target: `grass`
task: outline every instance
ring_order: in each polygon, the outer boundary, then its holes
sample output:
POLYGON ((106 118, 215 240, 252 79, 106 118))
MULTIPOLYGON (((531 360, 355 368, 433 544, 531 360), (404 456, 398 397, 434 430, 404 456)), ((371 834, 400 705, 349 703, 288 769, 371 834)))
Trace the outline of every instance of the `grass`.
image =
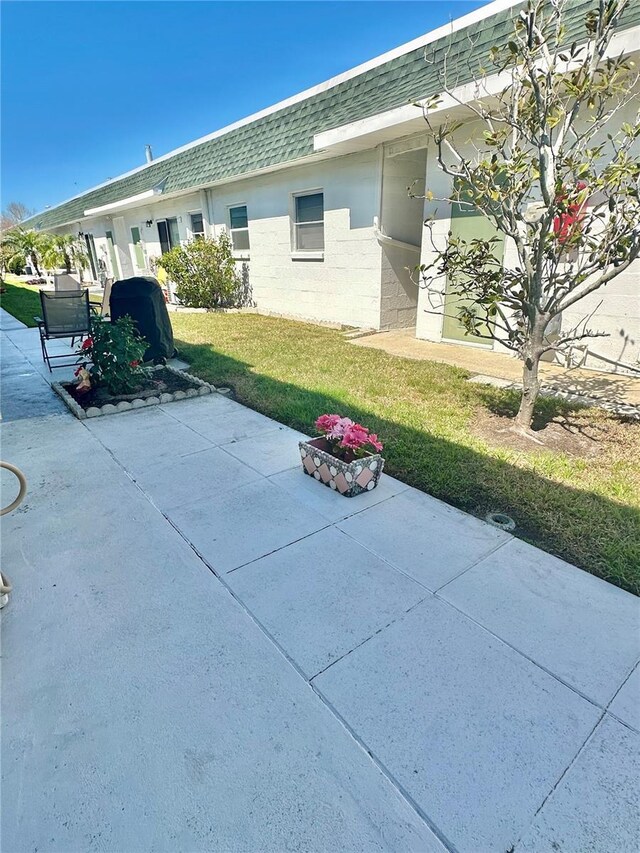
MULTIPOLYGON (((14 276, 5 274, 2 282, 5 292, 0 294, 0 306, 29 327, 35 327, 34 316, 41 316, 41 309, 39 291, 40 286, 34 285, 28 285, 14 276)), ((94 294, 90 294, 90 303, 101 305, 101 298, 94 294)))
POLYGON ((14 277, 8 275, 3 278, 2 285, 5 289, 5 293, 0 293, 0 306, 29 327, 35 327, 34 316, 40 315, 41 311, 39 294, 37 286, 30 286, 14 277))
POLYGON ((516 520, 520 537, 628 590, 640 595, 640 425, 615 419, 599 410, 578 410, 562 400, 540 400, 540 418, 569 418, 579 427, 596 427, 600 438, 597 458, 582 458, 562 452, 533 448, 527 451, 495 447, 473 433, 478 414, 515 412, 516 393, 468 383, 465 371, 448 365, 408 360, 350 344, 336 331, 296 322, 253 315, 183 314, 171 316, 178 346, 197 376, 218 384, 231 385, 239 401, 301 431, 312 433, 315 417, 326 411, 350 416, 379 434, 385 442, 386 472, 480 518, 489 510, 505 511, 516 520))

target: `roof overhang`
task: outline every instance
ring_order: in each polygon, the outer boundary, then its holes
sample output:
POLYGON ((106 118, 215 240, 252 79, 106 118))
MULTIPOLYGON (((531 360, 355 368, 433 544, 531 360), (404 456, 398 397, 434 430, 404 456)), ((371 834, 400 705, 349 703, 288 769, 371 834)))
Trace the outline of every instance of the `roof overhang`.
POLYGON ((84 216, 92 216, 112 212, 112 211, 136 206, 142 202, 156 197, 162 194, 164 190, 166 178, 150 189, 126 198, 93 208, 90 208, 84 211, 84 216))
MULTIPOLYGON (((347 124, 314 135, 314 148, 315 152, 330 151, 334 154, 348 154, 374 147, 382 143, 425 131, 424 100, 405 105, 347 124)), ((448 119, 455 119, 471 116, 465 106, 488 100, 502 92, 510 84, 511 74, 507 71, 456 87, 448 94, 442 93, 438 105, 428 111, 430 122, 435 125, 448 119)), ((637 53, 640 40, 640 27, 635 26, 614 35, 609 46, 606 57, 637 53)))

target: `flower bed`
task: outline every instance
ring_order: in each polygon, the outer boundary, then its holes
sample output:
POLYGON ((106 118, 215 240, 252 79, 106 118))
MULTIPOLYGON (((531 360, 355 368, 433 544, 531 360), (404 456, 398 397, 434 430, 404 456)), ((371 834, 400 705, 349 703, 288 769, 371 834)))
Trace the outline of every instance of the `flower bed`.
POLYGON ((139 386, 130 393, 116 395, 110 394, 105 387, 98 387, 83 393, 78 391, 77 382, 52 383, 52 388, 62 399, 70 410, 80 419, 89 418, 157 405, 193 397, 206 395, 216 391, 214 386, 188 374, 169 366, 158 366, 145 371, 139 386))

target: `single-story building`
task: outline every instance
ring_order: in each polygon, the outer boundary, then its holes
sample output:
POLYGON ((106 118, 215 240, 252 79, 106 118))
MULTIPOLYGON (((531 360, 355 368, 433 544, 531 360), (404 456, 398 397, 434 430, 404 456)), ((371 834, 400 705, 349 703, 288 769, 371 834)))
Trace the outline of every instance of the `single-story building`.
MULTIPOLYGON (((447 54, 448 67, 456 69, 456 86, 470 88, 492 45, 506 40, 522 3, 515 0, 496 0, 482 8, 323 83, 153 160, 149 153, 143 165, 34 216, 27 224, 46 231, 81 234, 91 257, 91 276, 120 278, 151 272, 154 258, 176 245, 200 236, 229 232, 237 261, 248 265, 252 298, 259 309, 288 316, 379 330, 414 328, 418 338, 488 347, 487 341, 470 338, 453 316, 444 281, 441 299, 434 308, 432 296, 416 285, 407 269, 429 261, 430 249, 423 223, 430 204, 408 195, 406 187, 442 189, 443 179, 429 145, 422 111, 415 103, 441 91, 438 58, 447 54), (425 62, 425 47, 436 62, 425 62)), ((580 358, 589 366, 607 370, 640 370, 640 263, 634 265, 561 321, 569 326, 595 308, 591 324, 610 336, 593 340, 580 358)), ((640 44, 640 2, 628 6, 615 37, 617 47, 636 53, 640 44)), ((567 0, 568 38, 581 33, 585 14, 593 0, 567 0)), ((473 230, 474 220, 452 222, 451 210, 437 204, 439 232, 473 230)))

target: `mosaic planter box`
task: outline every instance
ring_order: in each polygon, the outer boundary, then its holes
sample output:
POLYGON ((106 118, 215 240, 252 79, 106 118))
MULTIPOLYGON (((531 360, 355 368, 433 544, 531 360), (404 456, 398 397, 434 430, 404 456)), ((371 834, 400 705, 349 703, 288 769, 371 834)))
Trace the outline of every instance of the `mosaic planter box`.
POLYGON ((366 491, 370 491, 377 486, 384 466, 384 458, 378 454, 368 454, 364 457, 356 459, 348 463, 338 459, 329 452, 327 442, 323 437, 307 441, 301 441, 299 445, 303 469, 305 473, 346 497, 352 497, 366 491))

